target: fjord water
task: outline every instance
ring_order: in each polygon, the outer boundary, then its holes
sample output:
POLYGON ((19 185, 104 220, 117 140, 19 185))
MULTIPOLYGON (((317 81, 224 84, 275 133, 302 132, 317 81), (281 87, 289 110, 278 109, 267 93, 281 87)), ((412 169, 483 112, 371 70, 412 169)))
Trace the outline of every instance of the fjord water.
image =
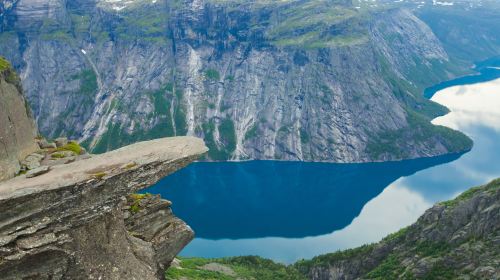
POLYGON ((337 164, 265 161, 209 163, 205 162, 196 163, 164 179, 146 191, 153 193, 159 193, 165 198, 173 201, 173 211, 196 231, 196 239, 187 246, 181 256, 218 257, 244 255, 257 255, 288 263, 296 260, 377 241, 388 234, 412 223, 427 209, 437 202, 450 199, 472 186, 482 184, 500 175, 500 79, 485 82, 484 76, 476 75, 476 80, 468 78, 462 82, 469 85, 457 85, 458 81, 448 82, 451 87, 439 87, 431 99, 450 108, 452 113, 434 120, 435 124, 445 125, 464 132, 474 140, 474 149, 463 155, 453 155, 397 162, 357 164, 337 164))

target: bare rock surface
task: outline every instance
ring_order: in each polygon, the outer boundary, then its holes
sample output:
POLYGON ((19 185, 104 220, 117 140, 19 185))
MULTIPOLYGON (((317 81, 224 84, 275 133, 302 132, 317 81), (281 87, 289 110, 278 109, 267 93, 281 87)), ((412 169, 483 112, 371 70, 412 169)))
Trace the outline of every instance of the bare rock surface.
MULTIPOLYGON (((269 159, 342 162, 387 161, 440 155, 468 150, 472 144, 456 132, 437 133, 428 120, 447 111, 443 108, 423 98, 421 93, 424 88, 470 71, 468 67, 456 65, 432 30, 411 11, 404 9, 375 9, 368 13, 358 11, 352 1, 212 1, 186 0, 180 5, 173 1, 61 1, 23 0, 14 5, 5 5, 5 35, 0 42, 0 51, 17 65, 41 132, 48 137, 58 137, 63 134, 88 144, 89 152, 100 153, 140 140, 155 139, 159 133, 202 137, 210 148, 207 158, 213 160, 269 159), (88 32, 97 32, 100 36, 87 36, 88 32), (149 19, 146 24, 138 18, 149 19)), ((487 46, 496 46, 500 40, 490 40, 487 46)))
POLYGON ((26 102, 21 90, 20 83, 16 74, 9 64, 0 56, 0 61, 9 67, 4 69, 0 68, 0 181, 12 178, 20 169, 19 161, 37 150, 35 139, 37 132, 34 121, 29 110, 26 106, 26 102))
POLYGON ((0 184, 0 275, 5 279, 122 279, 159 279, 163 277, 163 272, 177 254, 193 237, 193 232, 185 223, 173 215, 170 208, 171 203, 156 197, 148 197, 138 208, 138 212, 132 212, 127 204, 127 196, 153 184, 163 177, 185 166, 207 151, 202 140, 192 137, 173 137, 137 143, 114 151, 66 164, 53 166, 48 173, 32 178, 22 175, 0 184))
POLYGON ((47 173, 50 171, 50 167, 48 166, 40 166, 42 167, 35 168, 31 170, 29 170, 26 174, 26 178, 31 178, 42 175, 43 174, 47 173))

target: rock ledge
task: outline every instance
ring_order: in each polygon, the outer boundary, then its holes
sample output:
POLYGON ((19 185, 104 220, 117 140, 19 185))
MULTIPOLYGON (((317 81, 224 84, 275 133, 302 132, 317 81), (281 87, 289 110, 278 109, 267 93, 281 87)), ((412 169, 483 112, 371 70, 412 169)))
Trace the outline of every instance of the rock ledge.
POLYGON ((53 167, 48 173, 32 178, 22 176, 0 183, 0 273, 3 279, 124 279, 163 279, 163 272, 175 256, 193 237, 193 232, 187 225, 172 214, 169 202, 156 197, 150 200, 137 215, 129 215, 126 210, 127 196, 153 184, 165 176, 185 166, 207 151, 202 140, 192 137, 175 137, 142 142, 87 159, 53 167), (143 234, 136 235, 130 227, 140 225, 143 234), (147 224, 140 219, 148 219, 147 224))

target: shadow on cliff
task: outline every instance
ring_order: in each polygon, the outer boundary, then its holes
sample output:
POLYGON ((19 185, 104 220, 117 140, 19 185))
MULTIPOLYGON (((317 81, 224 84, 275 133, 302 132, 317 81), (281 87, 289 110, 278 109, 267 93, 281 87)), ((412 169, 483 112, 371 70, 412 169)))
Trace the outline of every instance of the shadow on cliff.
POLYGON ((165 178, 145 191, 160 194, 165 198, 173 201, 173 211, 194 229, 197 237, 209 239, 234 239, 268 237, 281 237, 296 238, 326 234, 347 226, 358 215, 365 204, 380 193, 392 182, 403 176, 408 176, 420 170, 455 160, 461 156, 460 154, 395 162, 354 164, 342 164, 270 161, 226 162, 215 163, 203 162, 195 163, 165 178))

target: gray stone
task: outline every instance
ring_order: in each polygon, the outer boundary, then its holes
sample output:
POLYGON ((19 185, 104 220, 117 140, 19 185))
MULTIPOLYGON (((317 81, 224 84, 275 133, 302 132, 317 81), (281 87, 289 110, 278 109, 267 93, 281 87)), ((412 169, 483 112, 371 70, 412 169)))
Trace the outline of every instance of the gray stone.
POLYGON ((55 159, 62 158, 75 157, 76 155, 76 153, 72 151, 64 150, 62 151, 58 151, 51 154, 50 155, 51 158, 55 159))
POLYGON ((72 162, 76 160, 76 157, 66 157, 68 158, 52 159, 48 160, 43 162, 43 165, 52 166, 60 165, 65 164, 71 163, 72 162))
POLYGON ((85 154, 77 156, 77 160, 79 160, 88 159, 92 157, 90 154, 85 154))
POLYGON ((42 166, 28 171, 26 174, 26 178, 31 178, 42 175, 49 172, 50 170, 50 166, 42 166))
POLYGON ((58 241, 58 239, 55 234, 51 232, 43 235, 39 235, 31 237, 19 239, 16 243, 18 247, 27 250, 43 246, 58 241))
POLYGON ((40 139, 38 143, 41 149, 55 149, 57 147, 55 143, 51 142, 49 142, 45 139, 42 139, 41 141, 40 139))
POLYGON ((191 137, 174 137, 142 142, 113 151, 70 163, 54 166, 48 174, 31 179, 22 176, 0 183, 0 251, 3 257, 0 263, 1 279, 25 279, 35 275, 40 279, 164 279, 164 272, 178 252, 194 237, 193 231, 182 221, 173 215, 169 202, 157 196, 149 196, 140 203, 141 211, 132 214, 126 206, 130 194, 155 183, 162 178, 194 161, 207 150, 202 140, 191 137), (125 168, 130 161, 136 163, 135 168, 125 168), (101 177, 95 175, 106 172, 107 176, 101 177))
POLYGON ((39 167, 41 162, 44 157, 44 156, 37 153, 33 153, 33 154, 28 155, 25 159, 21 161, 21 165, 25 166, 27 170, 35 169, 39 167))
POLYGON ((219 263, 209 263, 201 267, 200 268, 200 269, 210 271, 219 272, 226 275, 231 276, 235 276, 236 274, 234 270, 227 266, 219 263))
POLYGON ((58 137, 60 138, 56 138, 54 141, 57 147, 61 147, 67 144, 68 144, 68 139, 65 137, 58 137))

